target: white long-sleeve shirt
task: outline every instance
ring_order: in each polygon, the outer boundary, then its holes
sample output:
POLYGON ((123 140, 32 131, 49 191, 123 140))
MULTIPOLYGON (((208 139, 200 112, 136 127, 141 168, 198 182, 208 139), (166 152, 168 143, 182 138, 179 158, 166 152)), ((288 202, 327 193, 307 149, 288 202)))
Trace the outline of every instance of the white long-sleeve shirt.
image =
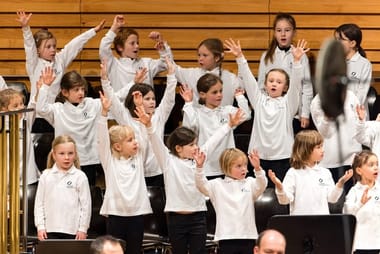
POLYGON ((23 27, 24 46, 26 55, 26 69, 31 85, 31 97, 35 97, 37 90, 36 85, 41 75, 42 71, 45 67, 50 66, 53 68, 55 75, 55 79, 51 85, 49 89, 48 98, 48 103, 54 103, 55 99, 58 94, 60 90, 60 84, 62 77, 65 73, 67 68, 80 52, 88 41, 96 35, 95 29, 93 28, 81 34, 74 38, 68 43, 64 46, 60 52, 56 53, 54 60, 51 62, 43 59, 39 57, 33 35, 30 27, 23 27))
POLYGON ((48 232, 57 232, 75 235, 79 231, 86 233, 90 225, 91 213, 91 197, 89 185, 86 175, 80 170, 72 166, 69 170, 65 171, 59 170, 55 163, 52 168, 44 170, 40 178, 36 194, 35 205, 34 209, 35 223, 38 230, 45 230, 48 232))
POLYGON ((359 143, 368 147, 376 154, 379 159, 380 157, 380 122, 378 121, 358 121, 357 123, 356 134, 355 138, 359 143))
POLYGON ((311 112, 313 121, 319 133, 323 136, 324 140, 323 144, 324 146, 324 156, 320 164, 323 167, 330 168, 334 168, 346 165, 351 165, 353 160, 354 154, 360 152, 362 149, 361 145, 355 140, 356 130, 356 122, 357 120, 356 107, 359 103, 358 99, 351 91, 347 90, 344 106, 344 118, 338 117, 339 125, 339 134, 334 121, 328 120, 325 115, 322 109, 319 94, 316 95, 311 104, 311 112), (343 160, 341 162, 339 154, 341 150, 343 160), (340 138, 341 144, 339 144, 339 136, 340 138))
POLYGON ((267 179, 263 170, 255 171, 255 178, 249 177, 241 180, 237 180, 226 176, 224 179, 218 178, 208 181, 202 170, 197 169, 195 179, 197 188, 205 195, 210 197, 210 199, 216 211, 216 228, 214 240, 249 239, 257 239, 258 235, 255 219, 255 212, 254 203, 264 191, 267 185, 267 179))
MULTIPOLYGON (((155 155, 163 171, 165 185, 166 203, 164 211, 167 212, 192 212, 205 211, 207 210, 204 196, 197 188, 195 182, 195 161, 188 159, 182 159, 170 153, 170 152, 154 129, 155 128, 150 128, 148 131, 152 148, 155 155)), ((223 138, 231 129, 228 124, 225 124, 215 132, 215 133, 205 144, 200 147, 200 150, 204 152, 207 159, 208 156, 223 138)))
MULTIPOLYGON (((106 59, 107 63, 108 77, 115 92, 118 92, 121 88, 126 87, 130 88, 134 84, 134 80, 136 72, 144 68, 147 68, 147 72, 146 79, 142 82, 153 86, 153 79, 158 73, 163 71, 167 69, 165 58, 167 56, 172 59, 173 57, 170 48, 166 42, 164 45, 166 49, 159 51, 160 57, 159 59, 146 58, 148 57, 134 59, 123 57, 118 58, 114 56, 111 47, 112 44, 116 35, 113 31, 109 30, 106 34, 102 39, 100 43, 99 49, 100 59, 106 59)), ((120 97, 122 101, 125 98, 120 97)))
POLYGON ((40 89, 37 101, 37 105, 36 108, 39 115, 47 120, 54 128, 55 132, 55 136, 64 135, 70 135, 76 142, 77 151, 79 156, 81 165, 99 164, 98 153, 96 149, 96 117, 100 114, 101 108, 101 104, 100 99, 95 99, 87 97, 78 105, 76 106, 67 101, 63 103, 58 102, 53 104, 49 103, 48 94, 50 90, 48 86, 43 85, 40 89))
MULTIPOLYGON (((211 109, 203 105, 194 105, 194 102, 186 103, 185 104, 182 111, 184 112, 182 125, 191 129, 198 135, 198 143, 201 147, 215 132, 219 128, 224 124, 229 122, 229 115, 236 113, 238 108, 231 105, 221 106, 214 109, 211 109)), ((219 157, 224 150, 228 148, 234 148, 235 144, 233 131, 232 129, 219 144, 217 148, 210 154, 208 159, 204 165, 205 174, 208 176, 222 175, 223 173, 220 168, 219 163, 219 157)), ((245 116, 243 122, 251 118, 251 111, 249 107, 248 102, 242 94, 236 97, 238 105, 243 111, 245 116)))
POLYGON ((346 196, 346 200, 344 206, 343 212, 346 213, 355 215, 356 219, 356 227, 354 240, 353 249, 380 249, 380 219, 380 188, 377 182, 373 187, 369 189, 368 194, 371 198, 364 204, 361 203, 361 199, 364 191, 369 187, 358 182, 350 189, 350 191, 346 196))
POLYGON ((347 88, 353 92, 358 98, 361 105, 364 105, 366 101, 369 88, 372 81, 372 65, 369 60, 361 56, 359 52, 356 52, 350 59, 346 61, 347 63, 347 76, 350 81, 347 88))
POLYGON ((1 75, 0 78, 0 90, 6 89, 7 87, 7 85, 3 77, 1 75))
MULTIPOLYGON (((292 54, 291 49, 287 51, 281 50, 277 47, 276 48, 273 57, 273 62, 271 63, 265 64, 264 58, 268 52, 264 52, 261 57, 259 66, 258 75, 258 83, 261 90, 264 86, 265 78, 266 75, 271 69, 276 68, 284 69, 288 74, 291 80, 292 78, 292 70, 294 66, 294 58, 292 54)), ((310 118, 310 104, 313 97, 313 88, 311 80, 310 68, 309 61, 307 55, 303 55, 300 62, 302 70, 300 76, 302 83, 299 95, 300 97, 299 102, 298 115, 305 118, 310 118)))
POLYGON ((98 135, 98 142, 97 147, 102 166, 105 174, 106 190, 102 206, 100 212, 101 215, 133 216, 152 213, 152 211, 144 178, 143 162, 144 152, 143 144, 138 144, 140 145, 138 153, 133 157, 126 159, 123 157, 117 158, 112 155, 110 145, 110 141, 106 117, 100 116, 97 123, 98 135))
POLYGON ((336 203, 343 192, 343 188, 336 187, 330 171, 329 170, 318 165, 316 165, 312 168, 308 167, 301 169, 289 168, 282 183, 283 187, 283 191, 275 190, 279 203, 285 205, 290 204, 290 215, 320 215, 329 214, 329 210, 328 203, 336 203))
MULTIPOLYGON (((105 95, 111 100, 112 104, 110 112, 114 118, 119 124, 132 126, 139 144, 144 144, 144 147, 146 147, 144 163, 145 175, 147 177, 155 176, 163 173, 149 144, 148 135, 145 126, 133 118, 128 110, 120 101, 118 97, 114 92, 109 81, 102 80, 102 85, 105 95)), ((167 76, 167 86, 163 97, 159 105, 155 110, 151 120, 162 140, 164 137, 164 133, 165 125, 175 104, 175 90, 177 82, 174 74, 167 76)))
POLYGON ((302 69, 300 64, 293 64, 292 73, 288 90, 285 95, 275 98, 271 97, 259 87, 249 67, 247 60, 243 57, 237 59, 239 74, 245 84, 246 91, 249 101, 254 108, 255 112, 251 137, 249 144, 249 151, 256 150, 260 152, 260 158, 267 160, 277 160, 290 158, 294 137, 292 121, 298 109, 299 101, 299 92, 301 88, 301 79, 302 69))
MULTIPOLYGON (((176 77, 180 83, 188 85, 193 91, 194 96, 193 97, 193 101, 198 104, 199 96, 197 89, 197 83, 200 77, 207 73, 211 73, 219 77, 220 73, 220 69, 221 68, 217 67, 210 71, 207 71, 199 67, 193 68, 184 68, 176 65, 176 77)), ((233 73, 227 70, 222 69, 221 79, 223 82, 223 98, 221 104, 223 106, 232 105, 234 101, 235 96, 235 90, 238 88, 244 88, 243 82, 233 73)))

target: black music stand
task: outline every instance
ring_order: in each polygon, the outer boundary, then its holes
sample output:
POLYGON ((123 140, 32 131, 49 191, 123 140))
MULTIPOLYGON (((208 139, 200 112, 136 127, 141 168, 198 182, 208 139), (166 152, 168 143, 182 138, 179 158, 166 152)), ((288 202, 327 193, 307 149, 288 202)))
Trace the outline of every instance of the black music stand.
POLYGON ((65 254, 69 253, 72 254, 91 254, 93 253, 90 246, 91 246, 92 241, 95 241, 92 239, 81 240, 61 239, 45 239, 47 240, 39 241, 35 247, 35 253, 38 254, 65 254))
POLYGON ((268 228, 275 229, 284 234, 286 239, 286 253, 295 254, 328 254, 332 253, 337 254, 351 254, 355 229, 356 225, 356 220, 355 216, 346 214, 335 214, 333 215, 278 215, 271 217, 268 224, 268 228))

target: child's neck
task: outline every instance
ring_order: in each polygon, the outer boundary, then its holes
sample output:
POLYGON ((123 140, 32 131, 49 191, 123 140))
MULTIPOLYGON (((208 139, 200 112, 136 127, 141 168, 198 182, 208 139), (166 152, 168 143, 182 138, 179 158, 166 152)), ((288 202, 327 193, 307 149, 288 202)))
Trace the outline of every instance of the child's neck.
POLYGON ((361 180, 361 184, 366 185, 370 188, 371 188, 375 185, 375 181, 371 180, 363 179, 361 180))
POLYGON ((354 49, 351 50, 347 53, 346 60, 349 60, 355 55, 356 51, 357 50, 352 50, 354 49))
POLYGON ((308 161, 306 164, 307 167, 313 168, 317 163, 318 162, 312 161, 308 161))

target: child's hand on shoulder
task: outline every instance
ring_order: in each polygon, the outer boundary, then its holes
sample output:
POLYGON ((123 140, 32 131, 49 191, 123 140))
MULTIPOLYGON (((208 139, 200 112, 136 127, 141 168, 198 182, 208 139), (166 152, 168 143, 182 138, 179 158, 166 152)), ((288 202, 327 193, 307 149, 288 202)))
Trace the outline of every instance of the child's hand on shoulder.
POLYGON ((55 76, 53 68, 50 66, 46 66, 42 71, 41 76, 43 84, 50 86, 52 84, 56 77, 55 76))
POLYGON ((336 185, 337 185, 338 188, 343 188, 344 184, 353 176, 353 169, 348 169, 350 170, 345 171, 344 175, 341 177, 339 179, 336 185))
POLYGON ((22 27, 24 27, 28 26, 30 18, 31 18, 32 14, 33 13, 26 14, 25 11, 20 11, 22 10, 18 11, 17 10, 17 14, 18 18, 16 20, 20 23, 22 27))
POLYGON ((239 124, 243 122, 244 116, 245 115, 244 111, 240 108, 239 107, 235 113, 236 114, 229 114, 229 126, 232 128, 239 125, 239 124))
POLYGON ((97 33, 103 29, 106 21, 104 18, 103 21, 102 19, 98 25, 94 27, 95 32, 97 33))
POLYGON ((112 104, 112 103, 100 90, 99 93, 102 106, 102 112, 101 112, 103 116, 107 116, 108 113, 112 104))
POLYGON ((181 84, 180 89, 180 94, 184 101, 187 102, 192 102, 193 100, 193 92, 191 88, 186 84, 181 84))
POLYGON ((268 172, 268 176, 270 179, 274 184, 276 189, 278 189, 280 191, 284 190, 283 189, 282 182, 278 179, 273 171, 274 170, 269 169, 268 172))
POLYGON ((299 62, 304 54, 310 50, 310 48, 306 48, 307 44, 307 41, 303 39, 302 40, 298 40, 297 45, 295 48, 292 44, 291 46, 292 48, 292 52, 294 59, 295 62, 299 62))
POLYGON ((199 149, 197 149, 195 154, 194 155, 194 161, 195 159, 197 169, 202 169, 205 161, 206 160, 206 156, 204 152, 199 149))
POLYGON ((240 40, 236 41, 236 42, 231 38, 226 40, 225 39, 224 46, 228 49, 227 53, 231 53, 237 58, 239 58, 243 56, 243 55, 240 44, 240 40))

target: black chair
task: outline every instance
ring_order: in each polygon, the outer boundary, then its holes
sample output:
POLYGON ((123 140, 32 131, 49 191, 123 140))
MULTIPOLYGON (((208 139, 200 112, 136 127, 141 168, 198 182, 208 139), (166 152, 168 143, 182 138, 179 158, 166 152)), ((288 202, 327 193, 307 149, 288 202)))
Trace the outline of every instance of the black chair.
POLYGON ((34 146, 35 161, 39 170, 42 172, 47 166, 47 159, 48 155, 51 150, 52 142, 54 139, 54 133, 50 132, 46 132, 48 133, 34 133, 32 137, 34 146))
POLYGON ((15 81, 11 81, 13 82, 8 81, 7 84, 8 88, 10 88, 14 89, 23 93, 25 99, 24 104, 27 105, 29 101, 29 94, 28 89, 25 83, 23 82, 15 81))
POLYGON ((163 188, 159 186, 148 186, 147 188, 150 201, 153 213, 144 215, 144 231, 143 252, 145 251, 154 250, 156 253, 159 249, 162 253, 166 253, 171 250, 168 234, 166 214, 164 212, 165 202, 165 193, 163 188))
POLYGON ((283 205, 279 204, 274 188, 267 188, 264 192, 255 202, 255 212, 256 226, 259 233, 266 229, 270 218, 274 215, 289 215, 289 205, 283 205))
POLYGON ((217 253, 218 249, 218 243, 213 240, 214 238, 215 231, 216 227, 216 213, 214 208, 209 198, 207 198, 206 201, 207 211, 206 215, 207 225, 207 233, 206 248, 208 251, 208 253, 217 253))

